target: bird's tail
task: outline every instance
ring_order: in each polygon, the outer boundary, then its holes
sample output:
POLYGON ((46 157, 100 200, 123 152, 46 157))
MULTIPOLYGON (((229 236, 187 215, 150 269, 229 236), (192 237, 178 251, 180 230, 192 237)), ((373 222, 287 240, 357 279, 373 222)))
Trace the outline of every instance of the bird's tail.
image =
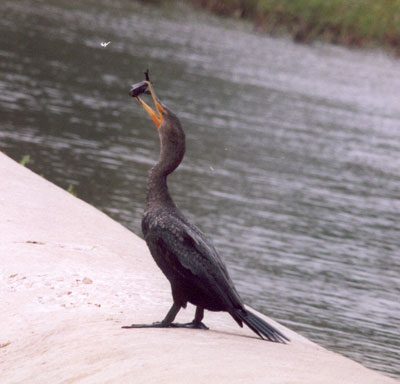
POLYGON ((266 339, 273 342, 276 342, 285 344, 289 339, 278 330, 274 327, 253 313, 245 309, 236 309, 233 315, 234 319, 236 317, 244 323, 254 332, 263 339, 266 339))

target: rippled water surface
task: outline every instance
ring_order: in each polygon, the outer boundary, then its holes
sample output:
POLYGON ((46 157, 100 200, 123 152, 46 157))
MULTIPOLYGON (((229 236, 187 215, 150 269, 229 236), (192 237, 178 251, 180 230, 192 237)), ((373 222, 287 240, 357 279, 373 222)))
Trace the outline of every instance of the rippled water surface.
POLYGON ((155 128, 136 103, 128 95, 130 84, 143 79, 143 70, 149 67, 159 97, 179 115, 187 134, 187 154, 181 168, 170 178, 170 187, 177 203, 190 219, 212 238, 227 264, 240 292, 247 303, 279 320, 318 343, 392 376, 399 377, 400 321, 400 62, 377 52, 361 52, 325 45, 302 46, 283 39, 255 35, 248 25, 216 18, 182 6, 149 6, 131 1, 3 1, 0 13, 0 149, 17 161, 29 153, 31 169, 66 189, 72 184, 78 195, 139 234, 147 171, 157 158, 158 140, 155 128), (100 46, 101 41, 112 41, 106 49, 100 46))

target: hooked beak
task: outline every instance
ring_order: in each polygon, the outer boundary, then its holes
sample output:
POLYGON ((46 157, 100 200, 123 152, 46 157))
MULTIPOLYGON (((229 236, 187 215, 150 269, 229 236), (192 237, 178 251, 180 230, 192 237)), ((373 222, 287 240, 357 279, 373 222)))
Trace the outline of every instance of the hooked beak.
POLYGON ((158 100, 151 84, 149 81, 146 81, 154 103, 155 104, 156 112, 138 96, 136 98, 139 103, 145 110, 153 121, 157 129, 159 128, 162 123, 164 119, 163 114, 166 110, 158 100))

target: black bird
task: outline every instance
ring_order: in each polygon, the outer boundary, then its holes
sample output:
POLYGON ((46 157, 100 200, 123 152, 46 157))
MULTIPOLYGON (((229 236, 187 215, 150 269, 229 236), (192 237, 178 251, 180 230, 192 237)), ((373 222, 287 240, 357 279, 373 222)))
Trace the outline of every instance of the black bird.
POLYGON ((175 204, 169 193, 167 185, 167 176, 173 172, 182 161, 185 151, 185 135, 179 120, 175 114, 158 100, 150 82, 146 81, 139 84, 145 94, 143 83, 147 85, 156 107, 156 112, 140 98, 134 90, 130 94, 136 98, 152 119, 158 130, 161 145, 159 159, 155 166, 150 171, 147 184, 147 201, 142 223, 142 229, 145 240, 155 261, 171 284, 173 304, 163 321, 150 324, 134 324, 122 328, 167 327, 182 327, 208 329, 202 322, 205 309, 213 311, 227 311, 241 327, 245 324, 260 337, 275 342, 285 343, 290 340, 278 330, 253 313, 246 309, 232 281, 224 264, 213 245, 197 227, 189 223, 175 204), (184 324, 172 323, 181 308, 185 308, 188 302, 196 306, 195 319, 190 323, 184 324))

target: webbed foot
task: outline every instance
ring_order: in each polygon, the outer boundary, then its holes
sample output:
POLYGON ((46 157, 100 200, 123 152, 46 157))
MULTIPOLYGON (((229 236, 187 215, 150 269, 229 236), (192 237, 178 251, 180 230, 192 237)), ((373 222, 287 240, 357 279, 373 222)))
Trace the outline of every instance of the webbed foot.
POLYGON ((125 329, 134 328, 165 328, 170 327, 172 326, 171 322, 170 324, 166 324, 162 322, 155 322, 151 324, 132 324, 128 326, 123 326, 121 327, 125 329))
POLYGON ((173 323, 172 322, 171 327, 177 327, 195 329, 199 329, 208 330, 209 328, 202 322, 197 322, 193 321, 189 323, 173 323))
POLYGON ((207 330, 209 329, 204 323, 200 322, 195 322, 193 321, 189 323, 171 323, 167 324, 163 322, 155 322, 151 324, 134 324, 127 326, 122 326, 123 329, 138 328, 170 328, 168 327, 175 328, 181 328, 200 329, 207 330))

